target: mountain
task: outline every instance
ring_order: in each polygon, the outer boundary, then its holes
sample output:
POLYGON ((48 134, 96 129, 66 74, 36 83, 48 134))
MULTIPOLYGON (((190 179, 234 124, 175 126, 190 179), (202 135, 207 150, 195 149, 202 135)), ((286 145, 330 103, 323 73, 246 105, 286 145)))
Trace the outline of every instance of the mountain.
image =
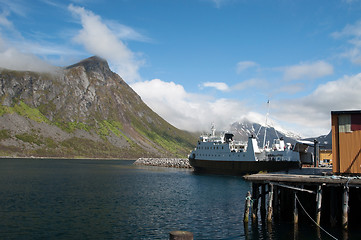
POLYGON ((330 131, 329 134, 320 136, 319 137, 311 138, 304 139, 306 140, 313 141, 315 138, 319 143, 319 145, 321 149, 332 149, 332 131, 330 131))
POLYGON ((104 59, 94 56, 75 64, 58 70, 52 73, 43 73, 24 71, 15 71, 1 68, 0 75, 0 156, 13 156, 60 157, 75 158, 79 157, 114 158, 121 158, 186 156, 196 143, 197 137, 189 133, 178 129, 168 123, 148 107, 142 100, 126 83, 120 76, 110 70, 108 64, 104 59))
MULTIPOLYGON (((246 119, 242 120, 242 121, 231 124, 229 131, 235 135, 234 138, 236 140, 247 142, 249 136, 253 135, 257 137, 257 141, 260 147, 263 146, 265 127, 257 123, 251 122, 246 119)), ((301 137, 294 133, 277 130, 273 127, 266 127, 266 143, 269 142, 271 146, 274 139, 282 138, 288 143, 294 144, 296 141, 301 139, 301 137)), ((317 137, 302 139, 308 141, 312 142, 316 139, 319 143, 320 149, 332 149, 332 135, 331 130, 328 135, 324 135, 317 137)))
POLYGON ((266 144, 268 141, 271 147, 274 139, 278 139, 282 137, 286 142, 293 144, 295 143, 297 139, 301 139, 298 135, 288 132, 282 132, 272 127, 267 126, 266 128, 258 123, 251 122, 246 119, 242 120, 242 121, 231 124, 229 131, 235 135, 234 138, 236 140, 247 142, 249 136, 253 135, 257 137, 257 141, 260 147, 262 147, 264 139, 265 131, 266 129, 266 144))

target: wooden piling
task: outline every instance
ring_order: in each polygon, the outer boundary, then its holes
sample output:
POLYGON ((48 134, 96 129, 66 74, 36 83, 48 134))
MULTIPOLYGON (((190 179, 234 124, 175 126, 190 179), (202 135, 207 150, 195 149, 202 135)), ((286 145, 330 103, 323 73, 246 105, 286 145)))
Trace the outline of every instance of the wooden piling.
POLYGON ((260 209, 261 217, 262 221, 264 221, 266 217, 266 184, 262 184, 261 187, 261 205, 260 209))
POLYGON ((258 204, 259 192, 259 188, 258 184, 252 183, 252 194, 253 198, 252 209, 252 220, 253 222, 257 221, 258 209, 258 204))
POLYGON ((294 225, 294 235, 293 239, 298 239, 299 232, 298 231, 298 215, 297 198, 296 191, 293 191, 294 199, 294 207, 293 211, 294 225))
POLYGON ((332 187, 330 191, 330 223, 331 227, 335 227, 337 223, 336 212, 337 207, 336 200, 336 195, 335 191, 336 191, 335 187, 332 187))
POLYGON ((345 230, 348 229, 348 208, 349 190, 348 186, 344 186, 343 193, 343 210, 342 221, 342 225, 345 230))
POLYGON ((184 231, 173 231, 169 233, 169 240, 193 240, 193 234, 192 232, 184 231))
POLYGON ((316 199, 317 204, 316 207, 316 222, 319 226, 320 225, 321 213, 322 196, 322 187, 323 186, 319 185, 317 190, 316 199))
POLYGON ((273 197, 273 184, 270 183, 268 186, 269 190, 268 188, 268 209, 267 220, 268 222, 272 222, 273 206, 272 207, 273 197))
POLYGON ((273 202, 273 214, 278 217, 279 217, 280 211, 280 195, 279 188, 277 186, 273 186, 274 191, 272 192, 274 192, 273 197, 274 201, 273 202))
POLYGON ((299 202, 298 196, 306 196, 300 199, 306 200, 306 209, 313 211, 306 214, 310 213, 316 224, 320 225, 321 221, 321 214, 325 223, 328 217, 332 228, 338 225, 347 231, 349 227, 349 221, 353 224, 359 224, 361 221, 357 216, 360 207, 357 199, 361 193, 361 179, 349 176, 330 176, 331 171, 326 169, 318 169, 302 169, 291 174, 284 173, 260 174, 245 175, 245 179, 252 182, 252 188, 253 192, 252 197, 253 201, 252 216, 253 221, 257 219, 258 201, 260 191, 259 187, 262 185, 268 185, 268 205, 272 200, 272 212, 269 204, 267 217, 267 221, 276 219, 275 217, 282 219, 292 217, 295 224, 295 231, 299 221, 298 208, 302 206, 303 202, 299 202), (316 199, 311 202, 307 202, 307 199, 316 199), (296 194, 297 192, 302 192, 302 194, 296 194), (306 193, 314 194, 308 196, 306 193), (349 212, 351 217, 349 220, 349 212), (273 185, 273 192, 271 185, 273 185), (271 217, 271 211, 273 216, 271 217))
POLYGON ((298 213, 297 202, 297 198, 296 191, 294 191, 294 209, 293 213, 294 221, 294 225, 297 225, 298 223, 298 213))
POLYGON ((245 222, 243 223, 248 223, 249 221, 250 208, 251 204, 251 194, 248 190, 245 203, 244 217, 243 221, 245 222))

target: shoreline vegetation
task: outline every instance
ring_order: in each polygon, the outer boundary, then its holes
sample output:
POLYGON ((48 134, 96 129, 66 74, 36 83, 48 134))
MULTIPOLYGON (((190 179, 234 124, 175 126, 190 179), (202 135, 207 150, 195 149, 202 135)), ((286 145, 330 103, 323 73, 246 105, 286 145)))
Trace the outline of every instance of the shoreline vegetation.
POLYGON ((164 167, 183 168, 192 168, 187 158, 139 158, 132 164, 137 165, 156 166, 160 167, 164 167))

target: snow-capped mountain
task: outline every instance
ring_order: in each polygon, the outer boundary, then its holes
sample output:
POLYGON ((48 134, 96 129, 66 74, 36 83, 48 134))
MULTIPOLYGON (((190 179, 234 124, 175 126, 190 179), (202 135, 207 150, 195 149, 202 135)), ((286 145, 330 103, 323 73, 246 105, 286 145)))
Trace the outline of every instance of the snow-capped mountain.
POLYGON ((320 148, 325 149, 332 149, 332 133, 330 130, 329 134, 320 136, 319 137, 311 138, 304 139, 306 140, 313 141, 315 139, 319 142, 320 146, 320 148))
POLYGON ((235 135, 234 139, 237 140, 246 142, 248 139, 248 137, 252 135, 257 137, 258 144, 262 147, 263 145, 265 133, 266 131, 266 138, 265 143, 272 145, 274 139, 283 138, 287 142, 294 144, 298 138, 300 140, 300 136, 294 133, 287 131, 275 129, 274 127, 268 126, 266 127, 254 122, 250 122, 250 121, 245 119, 241 121, 231 124, 229 131, 235 135))

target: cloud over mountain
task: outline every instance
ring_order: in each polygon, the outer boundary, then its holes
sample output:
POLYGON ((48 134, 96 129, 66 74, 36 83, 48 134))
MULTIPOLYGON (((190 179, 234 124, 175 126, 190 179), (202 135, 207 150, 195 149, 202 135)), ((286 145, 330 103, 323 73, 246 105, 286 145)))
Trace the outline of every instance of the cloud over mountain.
MULTIPOLYGON (((91 53, 109 60, 115 71, 128 81, 131 82, 141 79, 138 70, 143 63, 143 61, 137 58, 137 54, 130 50, 120 38, 120 37, 127 38, 140 38, 140 34, 137 33, 132 29, 123 25, 117 25, 118 32, 115 32, 105 24, 101 17, 82 7, 75 6, 71 4, 68 8, 76 17, 80 18, 80 23, 82 28, 74 38, 74 41, 82 45, 91 53)), ((112 24, 114 30, 114 23, 113 25, 112 24)))

